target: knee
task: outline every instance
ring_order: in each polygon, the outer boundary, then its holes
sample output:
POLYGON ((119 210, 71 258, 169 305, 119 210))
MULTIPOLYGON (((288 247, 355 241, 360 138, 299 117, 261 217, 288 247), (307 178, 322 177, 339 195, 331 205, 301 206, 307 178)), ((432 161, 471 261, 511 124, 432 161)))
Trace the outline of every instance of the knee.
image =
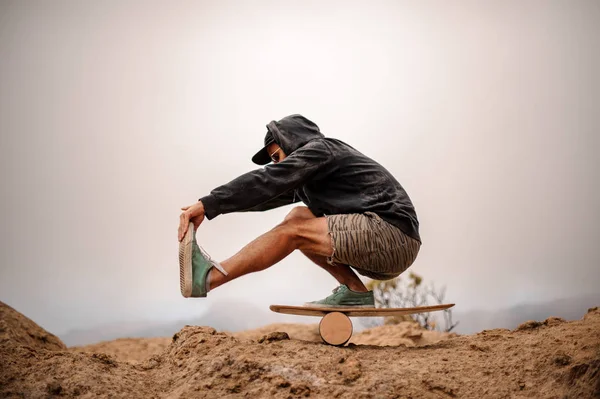
POLYGON ((304 213, 300 216, 287 218, 276 227, 277 234, 284 237, 297 249, 303 249, 309 252, 321 253, 321 250, 314 251, 315 243, 326 242, 330 245, 330 238, 327 232, 326 222, 315 217, 309 210, 308 214, 304 213))
POLYGON ((294 240, 300 242, 310 228, 311 223, 316 217, 309 209, 308 207, 303 206, 299 206, 294 208, 288 213, 284 219, 276 228, 279 232, 294 240))
POLYGON ((301 234, 300 235, 304 218, 296 217, 289 217, 289 214, 284 220, 272 230, 277 231, 278 235, 284 236, 291 240, 295 243, 296 248, 298 248, 298 245, 301 234))
POLYGON ((298 219, 303 219, 314 218, 315 216, 309 209, 308 207, 304 206, 299 206, 294 208, 288 213, 284 219, 284 222, 287 222, 291 220, 298 219))

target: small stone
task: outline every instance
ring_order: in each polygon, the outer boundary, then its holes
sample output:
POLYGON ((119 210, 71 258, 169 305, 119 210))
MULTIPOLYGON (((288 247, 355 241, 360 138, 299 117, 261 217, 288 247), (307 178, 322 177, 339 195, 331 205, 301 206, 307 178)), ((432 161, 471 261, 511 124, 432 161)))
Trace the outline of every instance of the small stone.
POLYGON ((529 320, 521 324, 517 327, 517 330, 522 330, 533 329, 538 327, 542 325, 542 323, 538 321, 533 320, 529 320))
POLYGON ((274 332, 260 338, 257 343, 268 343, 276 341, 286 340, 290 339, 288 334, 285 332, 274 332))
POLYGON ((560 366, 565 366, 571 363, 571 358, 569 355, 565 354, 560 354, 556 356, 554 360, 554 363, 560 366))
POLYGON ((104 353, 92 353, 92 358, 97 360, 107 365, 115 367, 117 366, 117 362, 110 356, 104 353))
POLYGON ((542 323, 548 326, 552 326, 560 324, 565 322, 566 320, 562 318, 558 317, 549 317, 542 323))
POLYGON ((291 385, 289 381, 283 381, 278 384, 278 387, 283 388, 289 387, 291 385))
POLYGON ((474 350, 485 352, 489 351, 489 347, 482 345, 470 344, 470 348, 474 350))
POLYGON ((298 396, 302 396, 306 397, 310 396, 310 388, 305 384, 297 384, 299 385, 295 385, 290 388, 290 393, 298 397, 298 396))
POLYGON ((281 376, 277 375, 271 379, 271 383, 274 384, 272 385, 278 388, 285 388, 290 387, 291 383, 281 376))
POLYGON ((223 378, 229 378, 233 375, 232 374, 230 371, 226 371, 221 374, 222 379, 223 378))
POLYGON ((232 393, 240 393, 241 391, 241 384, 237 383, 236 383, 229 385, 227 388, 228 391, 232 393))
POLYGON ((47 392, 53 395, 60 395, 62 391, 62 387, 60 383, 58 381, 54 381, 52 382, 47 384, 47 392))

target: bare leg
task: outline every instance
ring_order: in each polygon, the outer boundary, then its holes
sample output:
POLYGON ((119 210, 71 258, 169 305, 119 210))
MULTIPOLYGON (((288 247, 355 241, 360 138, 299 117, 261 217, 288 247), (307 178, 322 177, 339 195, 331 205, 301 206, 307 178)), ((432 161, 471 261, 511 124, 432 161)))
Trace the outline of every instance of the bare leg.
POLYGON ((329 255, 333 252, 325 218, 316 218, 297 217, 298 214, 304 213, 303 208, 295 208, 282 223, 253 241, 246 246, 235 255, 223 262, 221 264, 228 273, 227 277, 213 267, 210 272, 210 290, 245 274, 263 270, 275 264, 297 249, 325 256, 329 255))
MULTIPOLYGON (((352 269, 348 265, 340 264, 331 265, 327 262, 327 258, 333 251, 333 247, 330 252, 325 256, 302 250, 303 254, 316 264, 331 274, 340 284, 344 284, 354 291, 359 292, 367 292, 368 290, 352 269)), ((314 214, 307 207, 298 207, 286 217, 286 220, 290 218, 302 218, 306 219, 315 218, 314 214)), ((330 237, 327 238, 331 241, 330 237)))
MULTIPOLYGON (((341 284, 345 284, 350 289, 357 292, 367 292, 368 290, 353 270, 347 265, 335 263, 335 265, 332 265, 327 262, 327 256, 323 256, 318 254, 308 252, 303 250, 302 253, 319 266, 325 270, 341 284)), ((293 217, 309 219, 315 217, 308 208, 298 207, 293 214, 288 215, 288 217, 293 217)), ((333 253, 333 247, 331 251, 333 253)))
POLYGON ((301 252, 316 264, 331 274, 340 284, 344 284, 353 291, 358 292, 368 292, 367 288, 353 270, 347 265, 335 263, 334 265, 330 265, 327 261, 326 257, 304 251, 301 252))

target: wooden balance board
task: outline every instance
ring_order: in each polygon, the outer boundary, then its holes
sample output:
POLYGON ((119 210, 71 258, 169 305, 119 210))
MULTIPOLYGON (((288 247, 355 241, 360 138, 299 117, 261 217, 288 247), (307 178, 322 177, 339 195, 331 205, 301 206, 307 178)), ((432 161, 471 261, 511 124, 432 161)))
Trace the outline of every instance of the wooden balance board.
POLYGON ((340 346, 348 342, 352 334, 353 330, 352 323, 349 317, 375 317, 407 315, 430 312, 449 309, 455 304, 444 304, 440 305, 408 308, 350 308, 316 307, 277 305, 271 305, 270 310, 274 312, 286 314, 306 316, 322 316, 319 326, 319 333, 324 342, 331 345, 340 346))

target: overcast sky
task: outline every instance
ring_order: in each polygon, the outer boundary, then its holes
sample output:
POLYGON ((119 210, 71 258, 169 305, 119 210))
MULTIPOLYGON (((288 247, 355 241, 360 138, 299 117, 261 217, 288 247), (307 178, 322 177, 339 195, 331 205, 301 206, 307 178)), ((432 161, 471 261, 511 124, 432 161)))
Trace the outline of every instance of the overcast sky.
MULTIPOLYGON (((0 123, 1 207, 0 299, 55 333, 122 320, 174 320, 202 314, 213 301, 240 300, 265 308, 272 303, 296 303, 323 298, 336 286, 334 279, 296 253, 267 271, 241 278, 212 292, 206 299, 186 300, 179 293, 177 225, 180 207, 194 202, 210 190, 254 168, 249 158, 260 148, 268 121, 299 112, 317 123, 325 135, 345 141, 390 169, 411 196, 420 219, 423 248, 411 270, 447 289, 447 300, 462 310, 489 309, 597 292, 600 281, 600 160, 600 1, 457 2, 239 1, 0 1, 0 123)), ((197 237, 212 257, 223 260, 279 222, 292 207, 261 213, 224 215, 202 225, 197 237)))

